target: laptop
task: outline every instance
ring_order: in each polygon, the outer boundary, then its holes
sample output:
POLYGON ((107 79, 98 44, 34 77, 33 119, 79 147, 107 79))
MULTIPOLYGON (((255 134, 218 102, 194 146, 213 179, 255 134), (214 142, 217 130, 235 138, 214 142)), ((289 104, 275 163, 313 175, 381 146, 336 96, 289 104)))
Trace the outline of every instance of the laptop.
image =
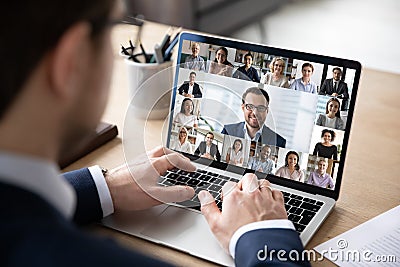
MULTIPOLYGON (((181 184, 194 187, 196 192, 206 189, 214 196, 221 208, 220 190, 227 180, 238 182, 245 173, 255 173, 259 179, 268 179, 274 188, 283 192, 289 220, 293 222, 304 245, 307 244, 334 207, 340 192, 355 104, 361 71, 361 64, 355 61, 283 49, 226 38, 184 32, 179 36, 177 60, 170 103, 170 115, 166 122, 165 145, 187 156, 198 169, 192 174, 176 168, 160 176, 159 185, 166 186, 181 184), (247 102, 247 96, 266 98, 266 92, 269 99, 265 106, 247 102), (192 57, 192 46, 199 48, 199 54, 192 57), (244 62, 250 58, 251 68, 246 68, 244 62), (259 130, 255 134, 250 128, 257 128, 257 121, 259 130), (248 116, 251 112, 264 115, 248 116)), ((164 204, 145 211, 117 213, 103 219, 102 225, 161 244, 222 265, 230 266, 234 265, 233 259, 220 247, 199 210, 200 204, 196 194, 192 199, 181 203, 164 204)))

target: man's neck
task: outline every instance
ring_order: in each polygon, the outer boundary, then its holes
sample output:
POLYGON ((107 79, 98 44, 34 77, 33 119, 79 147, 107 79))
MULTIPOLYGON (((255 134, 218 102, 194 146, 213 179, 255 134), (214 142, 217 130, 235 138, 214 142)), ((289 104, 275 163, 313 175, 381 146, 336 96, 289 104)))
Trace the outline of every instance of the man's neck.
POLYGON ((260 129, 261 128, 255 128, 249 127, 246 123, 246 127, 248 135, 253 139, 255 137, 257 133, 260 129))

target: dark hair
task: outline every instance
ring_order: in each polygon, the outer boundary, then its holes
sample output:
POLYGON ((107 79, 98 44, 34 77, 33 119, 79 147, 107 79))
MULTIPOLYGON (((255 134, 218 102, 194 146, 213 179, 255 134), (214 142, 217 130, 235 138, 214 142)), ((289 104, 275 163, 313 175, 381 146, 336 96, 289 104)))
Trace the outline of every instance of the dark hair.
POLYGON ((332 98, 328 100, 326 106, 326 114, 328 114, 328 107, 331 102, 337 102, 339 106, 338 105, 338 110, 335 115, 335 117, 341 118, 340 117, 340 104, 339 100, 335 98, 332 98))
POLYGON ((238 151, 242 151, 243 147, 243 144, 241 140, 239 139, 235 139, 232 146, 233 151, 235 148, 235 144, 236 142, 240 142, 241 146, 240 150, 238 151))
MULTIPOLYGON (((225 52, 226 58, 224 62, 222 63, 226 65, 231 65, 231 63, 227 60, 228 56, 228 52, 227 48, 223 47, 219 47, 216 51, 215 54, 217 54, 217 52, 221 50, 225 52)), ((217 62, 217 60, 215 57, 214 62, 217 62)))
POLYGON ((332 72, 335 72, 333 71, 338 70, 341 74, 342 72, 342 70, 338 67, 334 67, 336 68, 333 68, 332 72))
POLYGON ((288 164, 288 159, 289 155, 293 154, 294 155, 297 157, 297 162, 295 166, 295 169, 298 170, 300 169, 299 162, 298 164, 299 160, 299 156, 297 152, 293 151, 289 151, 289 153, 288 151, 285 157, 285 167, 286 167, 290 166, 288 164))
MULTIPOLYGON (((184 110, 184 104, 186 101, 190 101, 194 107, 194 105, 192 99, 188 98, 184 98, 184 100, 182 101, 180 113, 185 113, 184 110)), ((189 114, 193 115, 193 109, 192 112, 189 114)))
POLYGON ((207 135, 206 133, 205 137, 210 134, 211 135, 212 135, 214 139, 214 134, 211 132, 207 132, 207 135))
POLYGON ((324 133, 329 133, 331 136, 331 142, 333 142, 335 138, 336 135, 334 131, 333 130, 325 129, 323 130, 322 131, 321 138, 324 138, 322 137, 326 134, 324 133))
POLYGON ((246 95, 250 93, 258 95, 263 95, 265 98, 268 104, 270 103, 270 99, 268 93, 263 89, 261 89, 257 87, 250 87, 243 93, 242 98, 242 102, 244 105, 245 101, 246 95))
POLYGON ((246 54, 245 54, 243 58, 245 59, 246 57, 250 56, 253 61, 253 57, 251 53, 250 52, 246 54))
POLYGON ((193 74, 196 76, 197 76, 196 72, 192 71, 193 72, 190 72, 189 76, 193 74))
POLYGON ((312 64, 307 62, 302 65, 302 70, 306 67, 310 67, 314 73, 314 68, 312 64))
POLYGON ((24 84, 27 80, 36 66, 46 54, 54 48, 62 35, 74 24, 80 21, 86 21, 90 23, 91 27, 91 35, 94 40, 101 33, 106 26, 113 6, 115 5, 115 1, 109 0, 74 0, 64 1, 42 0, 28 1, 8 1, 2 4, 2 9, 10 12, 4 12, 0 18, 0 56, 1 60, 0 79, 2 83, 2 90, 0 90, 0 118, 1 118, 20 92, 24 84))

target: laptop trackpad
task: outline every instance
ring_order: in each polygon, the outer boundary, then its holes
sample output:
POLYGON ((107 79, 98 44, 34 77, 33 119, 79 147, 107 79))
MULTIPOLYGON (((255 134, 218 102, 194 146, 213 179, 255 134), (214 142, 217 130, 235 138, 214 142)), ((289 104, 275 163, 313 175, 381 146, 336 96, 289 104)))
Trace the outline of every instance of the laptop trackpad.
POLYGON ((233 265, 233 261, 231 257, 225 253, 218 243, 216 239, 209 228, 207 223, 202 214, 182 208, 170 206, 141 232, 142 235, 150 237, 154 241, 186 252, 193 255, 226 265, 233 265))

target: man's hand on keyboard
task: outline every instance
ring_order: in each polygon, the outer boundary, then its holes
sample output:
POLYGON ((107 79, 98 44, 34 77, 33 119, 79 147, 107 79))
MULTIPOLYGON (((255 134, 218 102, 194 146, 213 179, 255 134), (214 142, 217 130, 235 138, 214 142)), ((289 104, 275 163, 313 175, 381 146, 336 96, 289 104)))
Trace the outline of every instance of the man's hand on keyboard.
POLYGON ((270 184, 266 179, 260 186, 257 177, 253 174, 247 174, 237 183, 229 181, 222 188, 223 199, 222 206, 222 213, 218 208, 211 194, 204 190, 199 193, 199 198, 201 202, 201 210, 205 217, 209 225, 211 230, 219 241, 225 250, 228 251, 229 242, 235 231, 247 224, 259 221, 275 219, 287 219, 287 215, 284 206, 284 201, 282 193, 277 190, 271 190, 270 184))
POLYGON ((175 167, 184 170, 192 172, 196 170, 195 166, 187 158, 180 154, 166 148, 159 147, 138 157, 131 162, 109 171, 106 175, 106 181, 110 191, 115 210, 142 210, 163 203, 184 201, 193 197, 194 193, 194 189, 188 186, 174 186, 164 187, 157 184, 160 175, 175 167))

